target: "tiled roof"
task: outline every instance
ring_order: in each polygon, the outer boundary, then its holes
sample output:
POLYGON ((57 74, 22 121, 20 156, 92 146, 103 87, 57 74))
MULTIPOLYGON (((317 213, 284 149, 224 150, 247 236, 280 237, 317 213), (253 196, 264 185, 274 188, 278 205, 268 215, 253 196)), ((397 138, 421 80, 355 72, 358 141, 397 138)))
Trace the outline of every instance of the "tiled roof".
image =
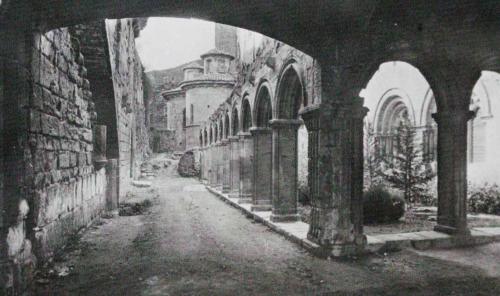
POLYGON ((199 57, 203 58, 207 56, 220 55, 230 57, 232 59, 234 59, 234 56, 224 51, 214 48, 203 54, 199 57))

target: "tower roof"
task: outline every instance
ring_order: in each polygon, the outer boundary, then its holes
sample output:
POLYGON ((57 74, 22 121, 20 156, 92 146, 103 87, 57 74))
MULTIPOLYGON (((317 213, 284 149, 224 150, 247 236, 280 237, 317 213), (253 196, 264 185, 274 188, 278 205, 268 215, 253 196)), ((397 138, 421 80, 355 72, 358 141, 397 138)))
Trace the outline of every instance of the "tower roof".
POLYGON ((203 54, 199 57, 204 58, 210 56, 223 56, 231 58, 229 59, 234 59, 234 56, 224 51, 220 50, 216 48, 214 48, 203 54))

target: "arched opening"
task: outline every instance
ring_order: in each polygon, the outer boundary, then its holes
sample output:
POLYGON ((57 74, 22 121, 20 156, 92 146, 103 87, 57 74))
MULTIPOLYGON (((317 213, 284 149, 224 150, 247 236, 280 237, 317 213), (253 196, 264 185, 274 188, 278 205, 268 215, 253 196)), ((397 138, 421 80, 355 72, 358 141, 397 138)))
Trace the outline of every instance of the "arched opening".
POLYGON ((229 138, 230 124, 229 115, 226 113, 224 116, 224 135, 225 139, 227 139, 229 138))
POLYGON ((270 121, 272 118, 272 106, 271 99, 269 91, 267 87, 262 87, 258 93, 256 103, 256 119, 257 127, 261 127, 268 128, 270 125, 270 121))
POLYGON ((417 68, 405 62, 393 61, 381 64, 364 89, 360 93, 366 107, 370 110, 364 120, 364 139, 363 143, 364 163, 364 214, 365 230, 367 234, 395 232, 406 232, 420 230, 432 230, 436 223, 429 220, 429 216, 419 215, 418 207, 432 207, 434 218, 437 214, 437 167, 436 163, 437 143, 437 127, 431 115, 437 111, 432 89, 426 79, 417 68), (391 218, 384 217, 383 210, 373 202, 383 193, 385 199, 392 200, 394 211, 400 213, 391 218), (380 224, 392 219, 386 227, 379 228, 380 224))
POLYGON ((206 128, 204 130, 204 145, 207 146, 208 144, 208 134, 206 128))
POLYGON ((301 157, 307 162, 307 149, 299 149, 299 146, 303 147, 307 147, 307 132, 301 132, 299 137, 299 129, 305 130, 304 124, 299 115, 299 110, 303 107, 304 97, 303 85, 294 63, 286 65, 278 81, 276 98, 277 102, 277 119, 271 121, 271 125, 273 132, 273 175, 272 196, 273 212, 271 218, 274 221, 298 221, 299 179, 303 181, 304 194, 309 196, 307 184, 307 163, 305 166, 303 161, 299 162, 299 153, 302 153, 301 157))
POLYGON ((224 128, 223 121, 222 116, 219 120, 219 125, 218 123, 219 129, 220 140, 223 140, 225 138, 224 133, 224 128))
POLYGON ((217 122, 214 126, 214 141, 215 143, 219 142, 219 128, 217 122))
POLYGON ((252 137, 250 131, 252 124, 252 116, 250 104, 247 96, 244 96, 242 104, 242 126, 240 136, 240 188, 239 203, 251 203, 252 201, 254 181, 253 166, 254 146, 252 137))
POLYGON ((213 129, 210 125, 209 132, 209 144, 212 144, 213 142, 213 129))
POLYGON ((242 130, 243 132, 247 132, 249 131, 251 126, 252 126, 252 120, 250 103, 249 103, 248 99, 244 99, 242 106, 242 130))
MULTIPOLYGON (((500 142, 500 137, 499 133, 500 125, 500 73, 489 71, 482 71, 480 77, 473 87, 470 101, 469 110, 472 111, 472 118, 468 121, 467 132, 467 178, 468 182, 467 195, 467 209, 469 214, 481 214, 500 215, 500 208, 492 205, 499 203, 497 199, 500 194, 500 159, 497 152, 500 142)), ((496 224, 490 224, 487 226, 500 226, 500 222, 496 224)), ((475 226, 481 226, 477 222, 473 222, 475 226)))
POLYGON ((238 111, 235 107, 232 112, 232 117, 231 124, 232 130, 231 132, 232 136, 237 136, 239 131, 239 120, 238 111))
POLYGON ((279 83, 277 96, 278 104, 278 119, 298 119, 299 115, 299 111, 303 104, 303 86, 296 69, 292 66, 288 66, 284 73, 280 79, 279 83))

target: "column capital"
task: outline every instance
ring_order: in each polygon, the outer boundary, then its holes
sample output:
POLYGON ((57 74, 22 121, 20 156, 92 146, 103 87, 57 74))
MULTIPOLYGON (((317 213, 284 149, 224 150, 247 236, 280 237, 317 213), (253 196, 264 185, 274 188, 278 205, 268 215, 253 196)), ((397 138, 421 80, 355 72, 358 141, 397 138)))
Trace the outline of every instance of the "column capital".
POLYGON ((270 126, 274 129, 298 129, 303 122, 302 120, 298 119, 274 119, 270 120, 270 126))
POLYGON ((467 111, 462 110, 459 110, 455 111, 443 111, 435 113, 431 115, 438 125, 442 122, 444 121, 449 122, 461 122, 465 121, 466 122, 473 118, 475 116, 475 112, 474 111, 466 110, 467 111))
POLYGON ((272 129, 268 127, 252 127, 251 129, 250 127, 250 132, 252 135, 263 134, 267 134, 272 133, 272 129))

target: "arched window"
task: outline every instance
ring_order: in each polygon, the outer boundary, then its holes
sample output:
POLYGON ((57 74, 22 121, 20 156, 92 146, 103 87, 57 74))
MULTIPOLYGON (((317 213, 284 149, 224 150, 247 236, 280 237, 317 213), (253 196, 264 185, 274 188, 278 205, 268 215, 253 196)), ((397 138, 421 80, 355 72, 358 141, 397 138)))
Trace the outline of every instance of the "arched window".
POLYGON ((257 99, 256 114, 257 126, 260 127, 269 127, 269 123, 272 118, 272 111, 270 95, 268 90, 267 87, 262 87, 259 91, 257 99))
POLYGON ((225 120, 224 124, 225 130, 224 129, 225 133, 224 136, 226 139, 230 136, 229 135, 230 122, 228 114, 226 112, 225 116, 225 120))
POLYGON ((186 122, 186 109, 184 108, 182 112, 183 122, 183 127, 186 127, 187 123, 186 122))
POLYGON ((378 115, 377 122, 377 152, 380 157, 391 157, 397 153, 398 128, 404 124, 414 125, 409 114, 409 110, 401 97, 396 96, 392 96, 385 101, 382 106, 378 115))
POLYGON ((232 114, 232 135, 235 136, 238 134, 239 130, 239 119, 238 115, 237 110, 238 109, 234 108, 232 114))
POLYGON ((190 106, 190 123, 193 124, 194 124, 194 106, 192 103, 190 106))

